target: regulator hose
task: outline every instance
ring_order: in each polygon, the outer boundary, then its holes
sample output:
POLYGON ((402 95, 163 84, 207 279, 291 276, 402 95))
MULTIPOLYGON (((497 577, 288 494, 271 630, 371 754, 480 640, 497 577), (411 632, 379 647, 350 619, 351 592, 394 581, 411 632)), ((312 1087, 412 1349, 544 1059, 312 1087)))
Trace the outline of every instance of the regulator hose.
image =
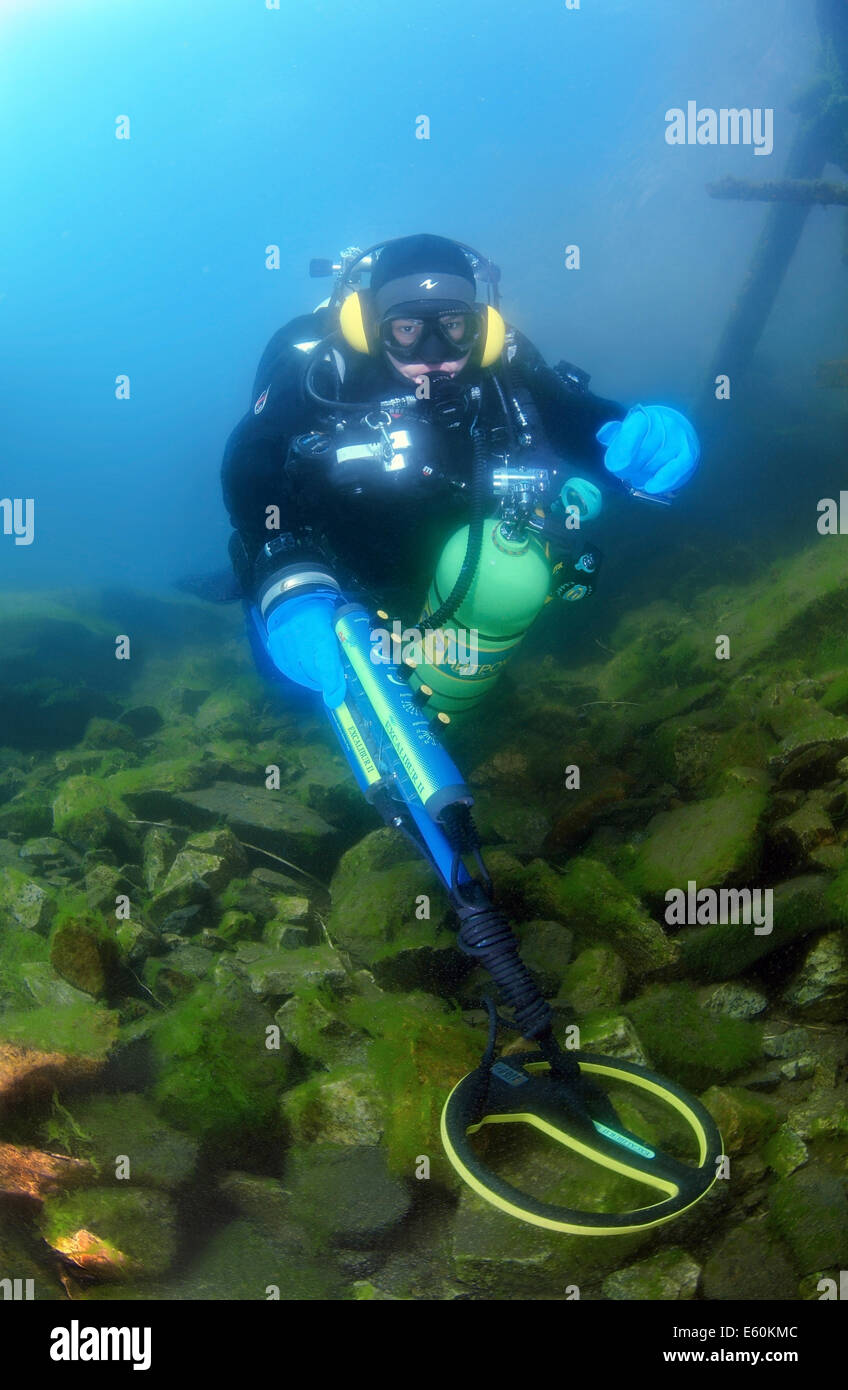
POLYGON ((472 497, 471 514, 465 555, 453 588, 439 608, 425 618, 420 625, 423 630, 434 630, 452 616, 465 599, 477 569, 482 545, 483 525, 489 500, 487 485, 487 457, 484 432, 475 425, 471 431, 473 450, 472 497))

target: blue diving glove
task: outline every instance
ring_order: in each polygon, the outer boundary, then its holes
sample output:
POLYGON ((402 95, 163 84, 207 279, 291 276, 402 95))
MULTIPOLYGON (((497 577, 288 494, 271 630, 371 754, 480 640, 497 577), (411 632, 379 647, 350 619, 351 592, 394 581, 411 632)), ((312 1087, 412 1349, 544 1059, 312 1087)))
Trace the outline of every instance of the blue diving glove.
POLYGON ((659 405, 648 406, 636 405, 629 410, 623 421, 614 421, 604 424, 595 436, 606 447, 605 467, 628 486, 652 495, 673 493, 688 482, 696 470, 700 457, 700 445, 694 429, 686 417, 673 408, 659 405))
POLYGON ((338 595, 329 589, 291 598, 270 613, 265 643, 268 653, 277 668, 293 681, 312 690, 322 691, 325 704, 330 708, 337 708, 345 698, 346 680, 337 637, 333 625, 334 601, 338 595))

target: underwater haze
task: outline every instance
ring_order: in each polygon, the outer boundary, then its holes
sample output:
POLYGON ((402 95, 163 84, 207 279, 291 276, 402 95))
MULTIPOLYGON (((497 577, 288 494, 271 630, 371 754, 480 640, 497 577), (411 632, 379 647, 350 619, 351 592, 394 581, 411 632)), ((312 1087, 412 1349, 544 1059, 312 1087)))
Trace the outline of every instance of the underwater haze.
MULTIPOLYGON (((561 0, 533 0, 508 8, 473 0, 408 7, 363 0, 353 8, 337 0, 267 9, 264 0, 60 0, 1 6, 0 156, 6 198, 0 276, 3 495, 35 498, 37 541, 27 549, 0 540, 0 575, 8 589, 115 581, 163 589, 183 573, 221 565, 227 533, 217 477, 224 440, 245 409, 258 357, 274 329, 324 298, 326 283, 307 277, 310 258, 420 230, 456 237, 482 249, 501 266, 505 315, 532 338, 551 362, 563 356, 591 373, 593 390, 626 403, 645 399, 693 408, 762 223, 764 206, 712 200, 704 186, 715 179, 777 177, 799 121, 789 102, 813 71, 818 45, 815 6, 784 0, 588 3, 572 10, 561 0), (664 113, 691 100, 703 106, 774 109, 774 150, 766 158, 743 146, 668 146, 664 113), (565 270, 565 247, 581 246, 580 271, 565 270), (416 139, 416 117, 430 116, 430 139, 416 139), (116 399, 116 378, 129 376, 130 399, 116 399), (279 269, 266 269, 267 246, 279 246, 279 269), (116 120, 130 117, 130 139, 116 139, 116 120)), ((815 209, 760 347, 776 386, 769 404, 776 422, 811 395, 815 363, 841 353, 846 312, 839 209, 815 209)), ((793 483, 757 459, 763 520, 792 508, 793 483)), ((708 459, 698 486, 706 507, 715 507, 708 459)))

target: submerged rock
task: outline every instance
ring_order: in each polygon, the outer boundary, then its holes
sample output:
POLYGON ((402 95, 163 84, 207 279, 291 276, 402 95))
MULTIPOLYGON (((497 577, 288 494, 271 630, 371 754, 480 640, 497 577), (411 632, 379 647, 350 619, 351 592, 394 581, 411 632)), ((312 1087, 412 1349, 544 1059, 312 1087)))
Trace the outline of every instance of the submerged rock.
POLYGON ((839 1179, 810 1165, 779 1180, 772 1186, 769 1196, 770 1219, 792 1252, 797 1273, 803 1275, 832 1266, 844 1267, 848 1258, 848 1203, 843 1184, 839 1179))
POLYGON ((179 1132, 166 1123, 142 1095, 135 1093, 121 1093, 113 1095, 98 1095, 76 1102, 74 1112, 77 1123, 86 1134, 85 1152, 98 1163, 102 1182, 118 1181, 169 1190, 179 1187, 192 1176, 197 1161, 198 1145, 192 1138, 179 1132), (127 1169, 122 1164, 120 1180, 116 1175, 116 1164, 119 1159, 128 1161, 127 1169))
POLYGON ((179 798, 180 803, 202 821, 225 821, 241 839, 265 847, 318 871, 334 859, 341 846, 338 830, 317 813, 281 791, 268 791, 261 785, 256 786, 220 781, 207 789, 184 793, 179 798))
POLYGON ((760 1219, 747 1221, 724 1235, 703 1266, 703 1294, 708 1300, 771 1301, 786 1301, 797 1299, 797 1282, 785 1250, 760 1219))
POLYGON ((51 935, 50 960, 57 973, 78 989, 96 998, 104 995, 118 959, 118 951, 115 933, 98 914, 90 911, 69 911, 59 915, 51 935))
POLYGON ((303 1150, 291 1152, 287 1157, 284 1180, 290 1191, 293 1218, 310 1234, 312 1247, 329 1242, 356 1247, 372 1245, 398 1226, 410 1211, 411 1199, 407 1186, 388 1172, 385 1151, 379 1147, 312 1145, 303 1150))
POLYGON ((723 1140, 724 1152, 731 1155, 744 1153, 759 1146, 778 1126, 780 1117, 776 1107, 762 1097, 741 1087, 723 1087, 713 1086, 701 1096, 702 1102, 710 1112, 718 1125, 723 1140))
POLYGON ((164 1194, 140 1189, 99 1187, 72 1195, 47 1198, 41 1219, 41 1229, 48 1244, 87 1273, 103 1279, 125 1280, 162 1274, 171 1266, 176 1250, 176 1212, 170 1199, 164 1194))
POLYGON ((750 876, 757 862, 761 839, 760 824, 767 802, 766 794, 758 789, 742 789, 660 814, 652 820, 627 878, 636 891, 662 898, 671 887, 684 887, 692 879, 699 889, 742 880, 750 876))
POLYGON ((606 1277, 602 1285, 602 1295, 608 1300, 671 1301, 686 1301, 695 1297, 701 1272, 700 1265, 684 1250, 672 1247, 606 1277))
POLYGON ((828 932, 821 936, 809 949, 799 969, 783 992, 783 998, 791 1009, 814 1021, 837 1022, 844 1020, 848 1011, 848 952, 844 932, 828 932))
POLYGON ((56 902, 52 893, 22 871, 8 866, 0 874, 0 929, 7 923, 39 932, 47 930, 56 910, 56 902))

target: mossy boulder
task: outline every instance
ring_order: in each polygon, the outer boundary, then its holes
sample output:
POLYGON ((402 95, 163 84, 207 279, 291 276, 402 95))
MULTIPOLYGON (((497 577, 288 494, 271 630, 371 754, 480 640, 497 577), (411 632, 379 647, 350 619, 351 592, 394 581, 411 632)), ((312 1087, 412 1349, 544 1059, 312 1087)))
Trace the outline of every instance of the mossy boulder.
POLYGON ((344 986, 347 975, 342 959, 334 949, 326 945, 288 949, 277 949, 260 942, 244 942, 237 947, 234 958, 249 984, 251 991, 257 995, 282 996, 298 994, 303 990, 321 986, 338 989, 344 986))
POLYGON ((811 1165, 780 1179, 772 1186, 769 1197, 769 1212, 771 1223, 791 1250, 797 1273, 803 1275, 832 1266, 844 1268, 848 1259, 848 1202, 843 1183, 839 1178, 811 1165))
POLYGON ((231 830, 225 828, 206 832, 192 836, 177 855, 149 906, 148 913, 153 924, 160 924, 172 913, 187 906, 209 904, 214 895, 223 891, 231 881, 247 870, 247 860, 241 845, 231 830))
POLYGON ((687 973, 706 980, 716 980, 745 970, 766 955, 811 932, 833 924, 835 915, 829 891, 829 880, 823 875, 809 874, 785 881, 774 889, 772 931, 764 932, 753 923, 723 923, 684 930, 678 936, 681 963, 687 973))
POLYGON ((583 950, 565 971, 560 982, 559 996, 569 1003, 579 1015, 593 1010, 616 1005, 622 996, 627 976, 626 966, 610 947, 602 945, 583 950))
POLYGON ((457 1010, 426 994, 414 993, 404 997, 388 994, 376 999, 352 998, 343 1011, 348 1023, 370 1035, 372 1041, 367 1053, 368 1063, 377 1082, 384 1106, 384 1133, 390 1171, 397 1176, 413 1177, 418 1156, 424 1153, 430 1157, 432 1179, 454 1186, 454 1174, 443 1155, 439 1129, 441 1111, 451 1088, 480 1062, 482 1035, 464 1023, 457 1010))
POLYGON ((756 1062, 762 1055, 762 1025, 715 1014, 701 1008, 690 985, 680 984, 650 987, 645 993, 621 1006, 621 1011, 631 1019, 657 1070, 679 1081, 682 1085, 700 1090, 712 1084, 719 1084, 756 1062))
POLYGON ((833 931, 822 934, 807 951, 799 968, 783 991, 783 999, 792 1011, 803 1016, 805 1020, 825 1022, 840 1022, 848 1015, 848 943, 845 932, 833 931))
POLYGON ((343 854, 331 883, 331 907, 327 927, 332 940, 351 957, 355 964, 369 968, 383 987, 398 990, 425 988, 437 992, 451 992, 469 972, 471 962, 457 950, 455 930, 450 929, 452 914, 445 893, 433 869, 421 858, 397 860, 383 840, 370 837, 343 854))
POLYGON ((115 930, 99 914, 87 909, 68 908, 59 913, 52 930, 50 941, 50 961, 57 973, 75 987, 96 998, 105 996, 117 962, 119 954, 115 930))
POLYGON ((0 872, 0 927, 13 926, 45 933, 56 910, 56 901, 53 893, 21 870, 8 866, 0 872))
POLYGON ((355 1247, 370 1247, 394 1230, 406 1217, 412 1205, 408 1185, 389 1172, 385 1149, 378 1147, 324 1144, 290 1151, 286 1159, 284 1182, 290 1194, 292 1218, 308 1232, 312 1249, 332 1243, 355 1247))
POLYGON ((747 1221, 723 1235, 705 1262, 702 1277, 702 1293, 709 1301, 789 1301, 797 1298, 797 1284, 787 1250, 762 1221, 757 1219, 747 1221))
POLYGON ((116 721, 95 717, 88 722, 82 742, 82 748, 96 750, 119 749, 134 752, 138 751, 138 740, 133 731, 126 725, 116 721))
POLYGON ((171 1266, 176 1252, 176 1213, 170 1198, 164 1194, 143 1189, 95 1187, 66 1196, 49 1197, 45 1202, 39 1223, 45 1240, 57 1252, 81 1267, 87 1274, 110 1280, 123 1280, 160 1275, 171 1266))
POLYGON ((102 781, 86 775, 78 775, 70 778, 61 785, 53 802, 53 829, 57 835, 68 840, 76 849, 85 850, 95 847, 110 847, 121 853, 135 850, 135 841, 128 828, 131 812, 118 795, 102 781))
POLYGON ((761 844, 761 821, 767 802, 765 792, 755 789, 742 789, 660 814, 651 821, 632 868, 624 876, 635 892, 662 899, 671 887, 685 887, 691 879, 701 888, 742 881, 752 873, 757 863, 761 844))
POLYGON ((697 1291, 701 1271, 698 1262, 686 1251, 674 1246, 606 1277, 602 1286, 603 1298, 615 1301, 684 1301, 693 1299, 697 1291))
POLYGON ((34 837, 49 834, 53 826, 53 816, 50 802, 44 790, 34 791, 25 790, 0 807, 0 835, 14 834, 29 837, 34 837))
POLYGON ((701 1096, 702 1102, 713 1116, 722 1136, 724 1153, 732 1155, 744 1153, 759 1146, 778 1126, 780 1118, 779 1111, 768 1099, 742 1087, 725 1087, 713 1086, 701 1096))
POLYGON ((381 1143, 386 1125, 386 1107, 378 1082, 370 1070, 359 1064, 346 1062, 317 1075, 285 1092, 281 1099, 281 1114, 292 1145, 307 1145, 324 1142, 334 1144, 371 1147, 381 1143))
POLYGON ((668 967, 676 960, 677 946, 647 913, 635 897, 603 863, 585 856, 575 857, 561 874, 540 858, 525 867, 504 860, 502 874, 493 855, 490 870, 494 876, 499 898, 506 910, 517 909, 520 916, 554 919, 570 929, 578 949, 604 943, 612 948, 633 974, 639 976, 668 967))
POLYGON ((0 1043, 49 1054, 60 1059, 64 1056, 87 1059, 97 1062, 104 1061, 116 1041, 118 1029, 117 1014, 88 1000, 63 1007, 52 1005, 25 1010, 0 1013, 0 1043))
POLYGON ((119 771, 108 778, 106 784, 110 791, 123 800, 138 816, 166 818, 175 808, 174 798, 177 794, 196 790, 213 782, 220 769, 220 764, 215 760, 203 759, 197 756, 185 756, 156 762, 144 762, 140 766, 119 771))
POLYGON ((264 1009, 248 995, 202 980, 191 993, 158 1019, 152 1031, 152 1050, 157 1075, 152 1094, 155 1105, 166 1120, 196 1137, 224 1145, 246 1135, 259 1134, 273 1127, 278 1097, 286 1081, 292 1053, 286 1043, 279 1049, 267 1046, 272 1021, 264 1009))
POLYGON ((258 1216, 256 1220, 238 1219, 212 1231, 180 1276, 155 1287, 155 1296, 165 1300, 217 1301, 222 1302, 278 1299, 282 1301, 338 1301, 344 1297, 345 1285, 337 1270, 325 1258, 315 1259, 310 1252, 293 1251, 289 1243, 275 1239, 258 1216))
POLYGON ((352 1063, 364 1064, 368 1038, 364 1032, 353 1027, 340 1015, 339 1002, 324 985, 300 988, 298 993, 279 1007, 274 1016, 282 1034, 301 1056, 329 1067, 352 1063))
POLYGON ((282 790, 270 791, 260 781, 255 785, 218 780, 208 788, 178 794, 180 818, 187 816, 197 825, 210 825, 224 821, 241 840, 270 850, 315 873, 326 871, 327 862, 334 860, 341 846, 342 838, 336 826, 282 790))
POLYGON ((788 1176, 806 1163, 809 1157, 809 1150, 803 1140, 792 1128, 789 1124, 783 1124, 771 1136, 763 1148, 763 1156, 767 1164, 778 1177, 788 1176))
POLYGON ((142 852, 142 866, 145 885, 150 893, 156 893, 163 882, 176 856, 178 847, 174 838, 168 830, 161 826, 155 826, 150 828, 144 838, 142 852))
POLYGON ((196 1165, 198 1146, 195 1140, 171 1127, 158 1115, 148 1100, 138 1093, 122 1093, 91 1096, 74 1103, 74 1119, 86 1136, 81 1154, 97 1163, 102 1182, 129 1181, 132 1185, 170 1190, 182 1186, 192 1175, 196 1165), (128 1168, 121 1162, 120 1179, 116 1174, 116 1162, 128 1159, 128 1168))

